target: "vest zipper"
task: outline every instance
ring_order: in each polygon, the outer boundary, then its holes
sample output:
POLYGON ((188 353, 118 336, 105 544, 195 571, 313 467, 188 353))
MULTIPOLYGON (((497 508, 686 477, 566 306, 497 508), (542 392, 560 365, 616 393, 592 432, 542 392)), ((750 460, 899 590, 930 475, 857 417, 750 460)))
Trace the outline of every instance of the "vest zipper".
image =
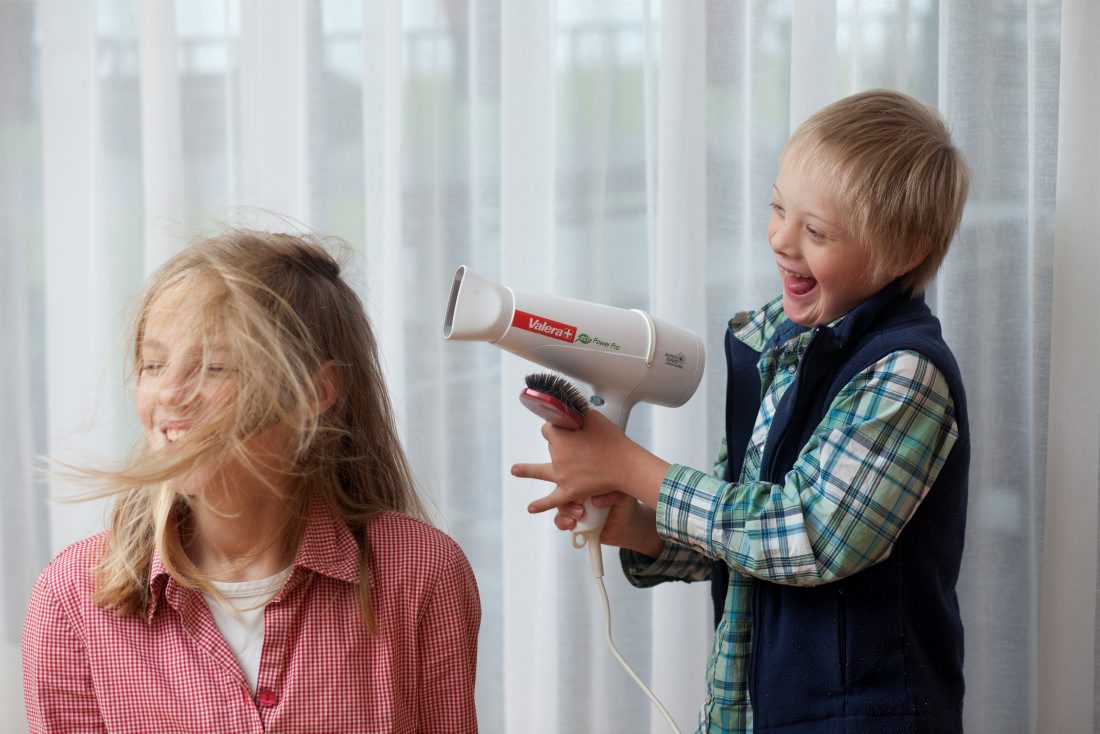
POLYGON ((759 600, 762 581, 755 579, 751 582, 753 592, 751 597, 750 612, 752 622, 750 647, 749 676, 748 684, 749 688, 750 706, 756 708, 757 695, 759 675, 759 642, 761 635, 761 623, 758 611, 761 607, 759 600))
POLYGON ((843 691, 847 691, 846 666, 846 633, 847 629, 846 620, 846 606, 843 587, 837 591, 836 599, 837 607, 837 629, 839 671, 841 687, 843 691))

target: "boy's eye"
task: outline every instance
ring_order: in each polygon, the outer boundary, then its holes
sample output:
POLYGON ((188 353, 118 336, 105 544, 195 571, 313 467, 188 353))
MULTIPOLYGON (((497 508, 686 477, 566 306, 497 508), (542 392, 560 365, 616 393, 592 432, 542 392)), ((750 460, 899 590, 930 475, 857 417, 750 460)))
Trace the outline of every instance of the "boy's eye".
POLYGON ((827 237, 826 233, 816 228, 811 226, 812 227, 807 227, 807 231, 811 238, 821 240, 826 239, 827 237))
POLYGON ((784 210, 778 203, 772 202, 768 205, 772 212, 781 217, 784 215, 784 210))

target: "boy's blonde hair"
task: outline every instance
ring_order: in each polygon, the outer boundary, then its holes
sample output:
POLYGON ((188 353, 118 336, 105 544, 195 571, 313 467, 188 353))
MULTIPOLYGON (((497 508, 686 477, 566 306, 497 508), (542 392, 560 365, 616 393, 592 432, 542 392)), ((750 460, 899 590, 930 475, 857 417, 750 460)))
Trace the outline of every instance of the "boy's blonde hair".
MULTIPOLYGON (((231 355, 237 370, 233 399, 193 430, 171 453, 153 451, 142 444, 122 470, 88 473, 112 485, 106 493, 117 494, 105 550, 96 572, 96 603, 121 615, 145 613, 148 607, 148 572, 154 547, 176 582, 221 597, 185 554, 178 530, 196 500, 170 491, 167 481, 195 469, 233 459, 263 482, 273 468, 248 452, 247 440, 277 423, 289 427, 297 439, 289 469, 279 468, 294 489, 288 493, 271 488, 286 511, 283 524, 255 553, 287 537, 299 537, 311 501, 318 500, 350 528, 364 551, 361 569, 367 562, 364 530, 370 518, 387 509, 426 518, 397 434, 373 333, 359 298, 341 276, 339 264, 318 237, 231 229, 188 247, 165 263, 150 279, 137 313, 133 343, 134 376, 140 375, 145 325, 152 307, 167 290, 183 283, 197 303, 205 363, 214 341, 231 355), (330 374, 332 385, 318 384, 321 374, 330 374)), ((359 585, 366 625, 375 629, 365 572, 359 585)))
POLYGON ((969 166, 953 142, 947 125, 937 110, 905 94, 879 88, 848 96, 818 111, 794 131, 779 160, 796 168, 810 163, 825 182, 839 210, 846 213, 849 233, 871 249, 873 277, 907 266, 926 249, 928 255, 900 278, 903 289, 914 295, 922 293, 942 263, 960 222, 969 187, 969 166))

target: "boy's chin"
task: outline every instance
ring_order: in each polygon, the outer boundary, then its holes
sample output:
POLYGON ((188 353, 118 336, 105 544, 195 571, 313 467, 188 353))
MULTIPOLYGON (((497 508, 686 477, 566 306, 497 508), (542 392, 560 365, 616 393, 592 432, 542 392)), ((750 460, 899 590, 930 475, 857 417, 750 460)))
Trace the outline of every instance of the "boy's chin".
POLYGON ((789 320, 803 327, 810 328, 816 324, 816 320, 811 310, 804 307, 798 304, 792 304, 788 302, 788 298, 784 295, 783 302, 783 309, 786 316, 789 320))

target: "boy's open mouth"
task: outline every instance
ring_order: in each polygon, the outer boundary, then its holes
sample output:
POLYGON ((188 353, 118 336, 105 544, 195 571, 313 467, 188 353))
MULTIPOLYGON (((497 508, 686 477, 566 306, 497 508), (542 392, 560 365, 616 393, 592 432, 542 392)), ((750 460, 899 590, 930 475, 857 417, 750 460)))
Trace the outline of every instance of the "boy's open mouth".
POLYGON ((784 288, 790 294, 796 296, 804 296, 811 292, 817 285, 817 281, 813 277, 800 275, 780 267, 784 288))

